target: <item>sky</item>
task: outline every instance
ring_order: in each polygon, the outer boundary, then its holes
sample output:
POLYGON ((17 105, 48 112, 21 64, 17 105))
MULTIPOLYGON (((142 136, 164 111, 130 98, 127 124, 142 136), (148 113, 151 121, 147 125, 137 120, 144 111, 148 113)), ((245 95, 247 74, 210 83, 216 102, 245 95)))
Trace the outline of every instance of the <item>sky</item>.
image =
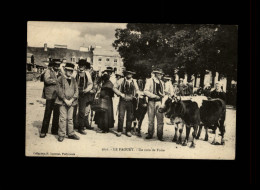
POLYGON ((80 46, 88 47, 89 45, 96 46, 100 46, 106 49, 113 49, 112 44, 115 39, 115 28, 126 28, 126 23, 107 23, 73 22, 47 22, 29 21, 27 24, 27 38, 28 46, 37 47, 43 47, 46 42, 47 46, 51 48, 55 45, 53 44, 66 45, 68 49, 73 49, 78 50, 80 46))

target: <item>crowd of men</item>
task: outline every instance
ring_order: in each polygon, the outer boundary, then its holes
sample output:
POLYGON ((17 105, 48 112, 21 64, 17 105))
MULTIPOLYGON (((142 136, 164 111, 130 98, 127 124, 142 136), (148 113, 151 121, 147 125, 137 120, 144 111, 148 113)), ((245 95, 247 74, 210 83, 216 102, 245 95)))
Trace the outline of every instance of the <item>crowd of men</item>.
MULTIPOLYGON (((216 87, 213 91, 209 85, 206 85, 204 89, 194 92, 192 78, 186 85, 181 77, 179 81, 173 81, 171 77, 163 73, 162 69, 158 68, 154 68, 151 74, 151 78, 145 80, 141 79, 133 79, 135 72, 131 71, 125 71, 124 75, 116 74, 113 69, 109 67, 101 73, 93 71, 89 62, 85 60, 79 60, 77 69, 73 63, 66 63, 65 67, 60 67, 61 61, 52 59, 49 63, 48 67, 41 76, 44 83, 43 93, 42 97, 46 99, 46 106, 41 130, 40 134, 40 138, 44 138, 48 132, 51 115, 53 113, 51 133, 59 136, 57 141, 62 142, 66 135, 71 139, 79 140, 81 138, 74 132, 76 131, 82 135, 87 135, 86 129, 90 130, 94 129, 89 121, 92 121, 94 113, 91 107, 96 96, 102 87, 102 75, 108 75, 110 80, 113 85, 114 92, 117 96, 113 97, 114 105, 113 121, 117 121, 117 136, 120 137, 123 132, 124 118, 126 112, 126 127, 125 136, 132 137, 131 128, 135 117, 135 112, 138 108, 141 99, 145 101, 141 105, 146 105, 144 115, 147 111, 148 117, 148 134, 145 139, 153 139, 154 131, 154 119, 157 118, 157 136, 160 141, 163 141, 163 137, 164 115, 158 111, 161 104, 162 99, 164 95, 177 96, 191 96, 197 94, 213 98, 220 98, 226 101, 225 93, 221 87, 221 83, 216 83, 216 87)), ((140 135, 140 131, 140 125, 139 130, 140 135)))

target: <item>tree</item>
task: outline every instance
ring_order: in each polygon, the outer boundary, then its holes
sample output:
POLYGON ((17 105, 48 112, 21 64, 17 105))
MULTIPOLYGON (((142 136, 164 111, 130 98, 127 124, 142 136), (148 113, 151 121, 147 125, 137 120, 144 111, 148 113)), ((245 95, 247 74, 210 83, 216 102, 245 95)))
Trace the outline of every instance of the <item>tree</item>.
POLYGON ((237 45, 237 29, 235 26, 205 25, 183 25, 161 24, 135 24, 131 23, 127 25, 126 29, 116 29, 115 35, 116 39, 113 44, 114 48, 119 52, 124 62, 127 69, 130 68, 135 69, 139 75, 149 76, 152 66, 155 65, 162 68, 166 74, 173 76, 174 74, 174 69, 178 69, 180 73, 187 73, 189 79, 193 74, 196 76, 200 75, 200 86, 203 87, 206 70, 212 71, 214 79, 214 76, 217 71, 222 75, 227 77, 228 81, 232 78, 236 78, 236 59, 237 55, 236 51, 237 45))

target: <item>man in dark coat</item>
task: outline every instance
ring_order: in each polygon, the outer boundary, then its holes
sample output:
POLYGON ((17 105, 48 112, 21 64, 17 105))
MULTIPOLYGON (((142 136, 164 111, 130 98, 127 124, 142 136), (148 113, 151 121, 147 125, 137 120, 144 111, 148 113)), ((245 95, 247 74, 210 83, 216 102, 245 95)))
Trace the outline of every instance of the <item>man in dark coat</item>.
POLYGON ((46 99, 46 103, 44 116, 40 135, 40 138, 44 138, 48 132, 49 125, 52 112, 53 111, 52 127, 51 130, 52 134, 57 135, 58 131, 59 115, 59 106, 55 104, 55 101, 57 97, 57 86, 58 82, 57 80, 60 74, 59 75, 59 70, 60 62, 56 61, 50 60, 48 67, 44 74, 44 86, 42 96, 42 98, 46 99))
MULTIPOLYGON (((84 135, 86 135, 85 128, 88 129, 94 129, 90 126, 89 122, 90 104, 92 100, 92 95, 90 94, 93 87, 93 83, 92 78, 89 72, 90 68, 90 63, 85 60, 79 60, 78 64, 79 68, 79 72, 78 70, 76 77, 76 80, 78 84, 79 91, 78 104, 78 132, 84 135), (87 109, 87 114, 86 112, 87 109)), ((73 116, 74 124, 75 126, 77 107, 75 107, 74 110, 73 116)))

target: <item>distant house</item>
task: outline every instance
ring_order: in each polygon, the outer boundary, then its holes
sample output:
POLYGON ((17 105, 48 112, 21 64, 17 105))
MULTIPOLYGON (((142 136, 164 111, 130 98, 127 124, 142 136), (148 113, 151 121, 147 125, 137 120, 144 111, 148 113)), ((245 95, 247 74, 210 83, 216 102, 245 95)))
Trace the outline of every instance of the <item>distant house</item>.
POLYGON ((113 50, 109 50, 101 48, 96 47, 94 51, 93 52, 93 69, 97 71, 102 71, 106 69, 106 67, 111 67, 115 69, 115 73, 122 74, 125 69, 122 59, 118 52, 117 52, 113 50))
POLYGON ((48 62, 49 58, 55 59, 59 59, 63 62, 70 62, 76 64, 80 59, 84 59, 91 63, 92 66, 93 64, 93 55, 92 51, 84 51, 68 49, 66 45, 54 45, 54 48, 48 48, 46 43, 45 42, 44 47, 27 47, 27 65, 29 65, 29 60, 28 56, 33 55, 34 57, 34 64, 39 67, 47 67, 48 62))

